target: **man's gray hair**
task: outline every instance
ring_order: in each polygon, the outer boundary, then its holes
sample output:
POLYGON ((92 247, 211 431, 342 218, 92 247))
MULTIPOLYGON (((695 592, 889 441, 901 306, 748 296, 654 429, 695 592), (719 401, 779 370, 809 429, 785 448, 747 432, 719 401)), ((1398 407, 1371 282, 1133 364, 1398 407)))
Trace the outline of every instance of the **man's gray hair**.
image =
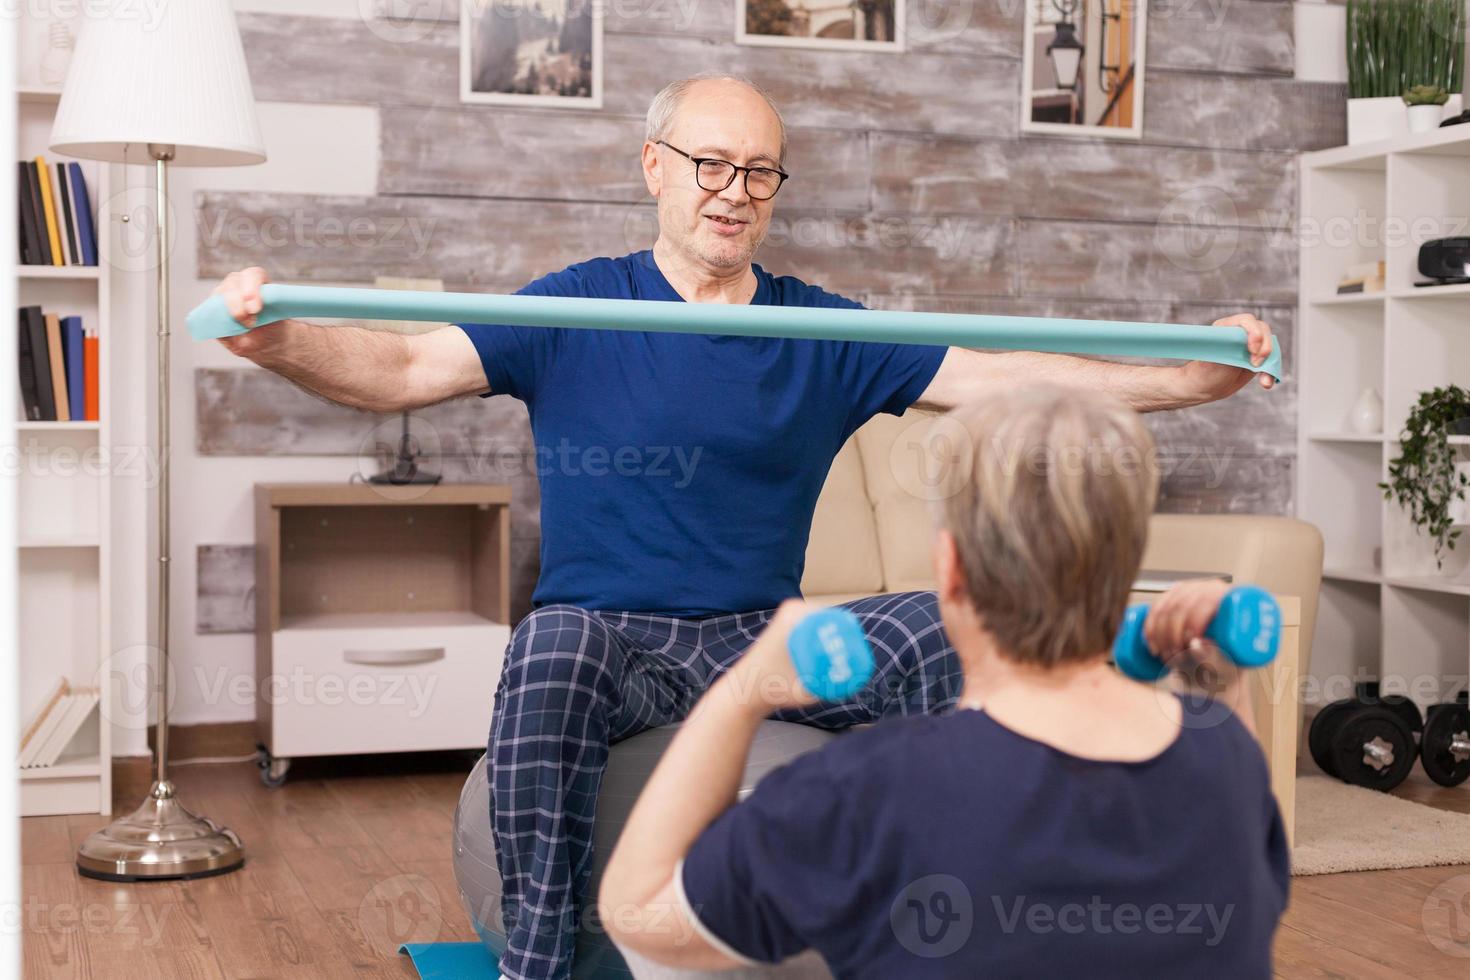
POLYGON ((756 93, 765 101, 777 118, 780 135, 778 163, 783 163, 787 147, 787 127, 783 116, 771 97, 758 85, 747 77, 723 71, 709 71, 684 78, 668 84, 653 98, 648 110, 646 120, 646 138, 650 143, 666 138, 680 104, 690 88, 697 82, 708 80, 729 80, 745 85, 756 93))

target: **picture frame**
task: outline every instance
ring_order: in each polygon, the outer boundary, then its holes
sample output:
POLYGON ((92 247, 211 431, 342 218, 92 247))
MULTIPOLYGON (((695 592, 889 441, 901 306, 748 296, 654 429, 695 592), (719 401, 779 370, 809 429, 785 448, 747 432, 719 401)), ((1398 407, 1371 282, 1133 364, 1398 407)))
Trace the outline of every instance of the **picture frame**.
POLYGON ((1143 122, 1147 0, 1025 0, 1020 132, 1138 140, 1142 137, 1143 122), (1063 75, 1072 76, 1072 86, 1066 86, 1063 75))
POLYGON ((460 98, 462 103, 593 109, 602 108, 604 48, 603 41, 604 2, 597 0, 477 0, 460 4, 460 98))
POLYGON ((735 39, 737 44, 830 50, 903 52, 905 0, 755 0, 736 0, 735 39), (779 33, 774 29, 780 23, 799 33, 779 33), (855 37, 856 34, 877 34, 876 38, 855 37))

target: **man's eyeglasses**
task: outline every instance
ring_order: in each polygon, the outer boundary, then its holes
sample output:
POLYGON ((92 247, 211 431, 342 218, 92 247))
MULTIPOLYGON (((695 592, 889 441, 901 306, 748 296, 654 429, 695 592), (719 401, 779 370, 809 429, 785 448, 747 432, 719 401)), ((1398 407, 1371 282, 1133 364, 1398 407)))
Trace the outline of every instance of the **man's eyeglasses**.
POLYGON ((790 175, 781 170, 767 167, 743 167, 718 158, 696 157, 662 140, 655 141, 695 163, 697 184, 704 190, 712 192, 723 191, 731 185, 739 172, 744 172, 744 187, 747 195, 756 200, 770 200, 790 175))

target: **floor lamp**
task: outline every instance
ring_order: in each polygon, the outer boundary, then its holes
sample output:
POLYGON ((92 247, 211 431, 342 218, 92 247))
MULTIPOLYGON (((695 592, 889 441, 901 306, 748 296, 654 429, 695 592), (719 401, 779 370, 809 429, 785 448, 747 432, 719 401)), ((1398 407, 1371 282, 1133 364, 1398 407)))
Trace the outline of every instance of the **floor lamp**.
MULTIPOLYGON (((265 157, 243 50, 230 0, 190 0, 163 6, 159 21, 103 15, 85 18, 54 121, 49 148, 57 153, 116 164, 152 160, 155 178, 157 219, 157 447, 160 457, 157 503, 158 551, 158 710, 155 776, 147 799, 134 811, 90 836, 77 851, 77 867, 82 876, 125 881, 190 878, 229 872, 243 864, 243 849, 237 834, 185 809, 168 777, 170 539, 169 535, 169 212, 167 182, 169 166, 227 166, 261 163, 265 157)), ((110 233, 105 201, 100 203, 99 231, 110 233)))

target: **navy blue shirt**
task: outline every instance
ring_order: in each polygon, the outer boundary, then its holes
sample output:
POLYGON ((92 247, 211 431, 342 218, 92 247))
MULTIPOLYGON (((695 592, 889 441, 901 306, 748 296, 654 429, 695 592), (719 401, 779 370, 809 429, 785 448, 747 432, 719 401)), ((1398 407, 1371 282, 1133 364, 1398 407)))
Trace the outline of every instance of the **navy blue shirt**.
MULTIPOLYGON (((769 608, 798 595, 813 510, 831 463, 848 436, 879 411, 900 415, 928 387, 947 349, 941 346, 908 345, 460 324, 479 352, 492 394, 508 394, 528 404, 541 492, 541 570, 533 604, 568 603, 590 609, 700 616, 769 608)), ((536 280, 520 293, 683 302, 646 251, 617 258, 597 258, 536 280)), ((751 304, 861 308, 859 304, 789 277, 776 277, 755 265, 757 287, 751 304)))
POLYGON ((1233 714, 1183 728, 1175 742, 1151 760, 1115 762, 1082 759, 1007 729, 979 709, 892 720, 851 734, 768 775, 746 801, 727 811, 698 839, 680 868, 683 896, 704 934, 736 956, 773 963, 808 948, 820 951, 838 978, 1171 977, 1270 978, 1272 935, 1286 904, 1290 867, 1284 832, 1259 746, 1233 714))

